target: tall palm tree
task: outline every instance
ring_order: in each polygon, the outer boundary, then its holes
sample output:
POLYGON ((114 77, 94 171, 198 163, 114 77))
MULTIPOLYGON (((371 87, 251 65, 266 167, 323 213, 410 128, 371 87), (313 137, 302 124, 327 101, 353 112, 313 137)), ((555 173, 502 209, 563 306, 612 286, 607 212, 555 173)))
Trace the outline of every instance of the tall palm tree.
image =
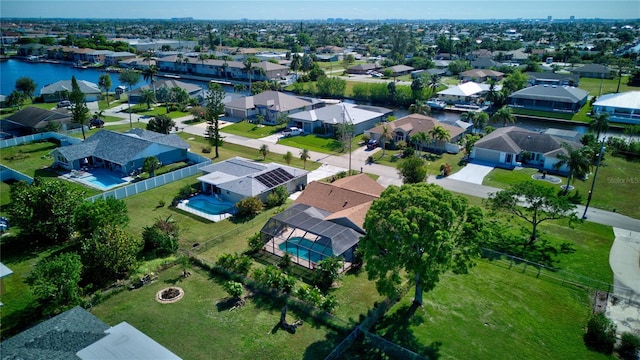
POLYGON ((384 125, 383 124, 381 135, 380 133, 379 141, 381 142, 383 150, 382 156, 384 156, 386 151, 386 143, 389 138, 390 140, 391 133, 388 126, 384 125))
POLYGON ((291 69, 296 75, 297 78, 297 71, 301 68, 302 62, 301 58, 297 53, 292 55, 292 58, 290 66, 291 69))
POLYGON ((418 114, 427 116, 431 114, 431 107, 425 103, 421 101, 416 101, 416 103, 410 105, 408 109, 409 113, 414 114, 418 114))
POLYGON ((98 81, 98 85, 100 89, 105 91, 107 102, 107 106, 109 106, 109 91, 112 85, 111 76, 107 73, 103 74, 101 74, 98 81))
POLYGON ((252 94, 252 78, 254 70, 255 69, 254 64, 258 62, 258 59, 254 57, 249 57, 243 61, 244 68, 243 69, 247 74, 249 82, 249 94, 252 94))
POLYGON ((554 168, 559 169, 566 165, 568 169, 567 185, 564 190, 564 194, 568 193, 571 180, 575 177, 583 177, 588 173, 589 173, 592 167, 593 152, 591 148, 587 146, 576 148, 571 147, 568 143, 563 143, 561 148, 565 149, 566 153, 560 153, 557 157, 559 161, 554 166, 554 168))
POLYGON ((429 142, 429 137, 426 133, 422 132, 418 132, 410 138, 410 141, 416 145, 416 150, 419 156, 420 151, 424 148, 425 144, 429 142))
POLYGON ((141 92, 140 97, 140 101, 147 104, 147 109, 151 109, 151 104, 157 102, 156 97, 154 92, 150 89, 142 89, 141 92))
POLYGON ((266 160, 266 157, 269 153, 269 148, 267 144, 262 144, 260 148, 259 149, 259 153, 263 156, 263 160, 266 160))
POLYGON ((431 90, 431 97, 435 93, 437 89, 440 84, 440 76, 436 74, 431 74, 429 78, 428 85, 427 83, 428 86, 431 90))
POLYGON ((492 121, 505 124, 504 125, 504 126, 515 123, 515 117, 512 113, 510 108, 504 106, 497 110, 496 112, 491 118, 492 121))
POLYGON ((140 80, 140 74, 133 70, 123 70, 119 75, 119 79, 120 83, 127 85, 129 90, 127 94, 128 110, 129 113, 130 127, 132 127, 132 120, 131 111, 130 96, 131 88, 137 84, 140 80))
POLYGON ((473 123, 478 113, 474 111, 465 111, 467 112, 463 112, 460 116, 460 120, 470 123, 473 123))
POLYGON ((474 129, 474 132, 478 132, 476 131, 479 130, 483 129, 485 125, 489 122, 489 116, 486 112, 482 111, 478 113, 473 121, 472 121, 474 129))
POLYGON ((311 157, 308 150, 306 149, 302 149, 300 152, 300 159, 303 161, 304 165, 305 170, 306 168, 306 161, 311 157))
POLYGON ((599 141, 600 136, 602 132, 607 132, 609 125, 609 113, 602 112, 595 115, 591 120, 589 124, 589 129, 596 132, 596 141, 599 141))

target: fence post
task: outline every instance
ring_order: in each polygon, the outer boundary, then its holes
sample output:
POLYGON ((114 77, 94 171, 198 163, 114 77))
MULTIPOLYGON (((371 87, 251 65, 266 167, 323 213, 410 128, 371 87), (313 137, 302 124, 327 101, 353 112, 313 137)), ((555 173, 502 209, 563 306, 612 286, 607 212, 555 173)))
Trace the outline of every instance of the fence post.
POLYGON ((538 266, 537 269, 538 269, 537 273, 536 278, 539 278, 541 271, 541 267, 538 266))

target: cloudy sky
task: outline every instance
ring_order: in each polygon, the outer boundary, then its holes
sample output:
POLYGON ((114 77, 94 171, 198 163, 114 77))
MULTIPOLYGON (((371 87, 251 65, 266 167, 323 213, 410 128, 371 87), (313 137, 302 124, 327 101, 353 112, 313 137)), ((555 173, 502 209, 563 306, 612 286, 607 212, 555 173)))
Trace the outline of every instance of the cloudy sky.
POLYGON ((134 18, 165 19, 180 17, 190 17, 203 20, 235 19, 268 20, 280 19, 289 20, 338 18, 357 19, 423 19, 427 20, 444 19, 537 19, 551 16, 555 19, 566 19, 573 15, 578 19, 591 18, 614 19, 640 19, 640 0, 557 0, 553 1, 491 0, 423 0, 405 1, 361 0, 283 0, 277 1, 221 0, 196 1, 166 0, 64 0, 1 0, 0 5, 0 17, 5 18, 134 18))

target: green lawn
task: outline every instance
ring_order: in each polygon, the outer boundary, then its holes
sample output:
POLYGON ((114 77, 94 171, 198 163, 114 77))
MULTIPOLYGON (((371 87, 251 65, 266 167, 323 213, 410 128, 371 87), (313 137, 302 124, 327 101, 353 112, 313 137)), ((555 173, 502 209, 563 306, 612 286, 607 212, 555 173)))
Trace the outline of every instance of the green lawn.
POLYGON ((612 358, 587 350, 582 340, 584 329, 590 314, 591 297, 587 292, 543 280, 482 261, 466 275, 444 275, 433 291, 424 295, 424 307, 419 309, 410 319, 406 319, 406 311, 413 298, 413 289, 390 311, 375 331, 380 335, 420 353, 442 359, 602 359, 612 358))
POLYGON ((272 135, 284 129, 285 125, 276 126, 266 125, 260 125, 243 120, 243 121, 226 126, 220 130, 223 132, 256 139, 272 135))
POLYGON ((342 153, 343 147, 341 142, 333 138, 320 137, 314 134, 307 134, 300 136, 293 136, 281 139, 277 142, 282 145, 290 146, 311 151, 329 154, 342 153))
MULTIPOLYGON (((343 336, 315 323, 312 319, 303 317, 304 323, 294 335, 282 330, 275 330, 280 318, 280 310, 283 305, 263 297, 250 297, 242 308, 230 311, 224 303, 228 296, 222 288, 220 281, 212 277, 206 272, 197 268, 191 270, 193 275, 186 279, 180 277, 181 268, 175 267, 162 272, 156 282, 136 290, 123 292, 94 307, 91 312, 110 325, 126 321, 184 359, 322 359, 341 341, 343 336), (178 286, 184 289, 186 295, 179 301, 172 304, 160 304, 155 299, 156 292, 170 285, 178 286)), ((302 316, 290 310, 287 315, 287 319, 290 323, 302 316)))
MULTIPOLYGON (((451 168, 451 174, 452 174, 458 171, 463 167, 460 162, 464 155, 462 152, 455 154, 443 153, 445 154, 437 154, 421 152, 421 156, 425 159, 428 171, 428 175, 432 176, 436 176, 440 174, 440 166, 443 164, 449 164, 451 168)), ((375 163, 388 166, 397 167, 404 159, 397 157, 397 154, 402 154, 402 150, 385 150, 383 155, 383 151, 381 150, 372 155, 375 163)))
MULTIPOLYGON (((636 192, 637 184, 640 178, 640 162, 631 162, 619 157, 615 157, 607 153, 598 173, 590 206, 609 211, 616 211, 634 218, 640 218, 640 205, 637 200, 636 192)), ((485 178, 482 184, 495 187, 503 188, 516 183, 531 179, 531 175, 538 171, 534 169, 508 170, 495 168, 485 178)), ((591 187, 593 174, 585 182, 578 179, 572 180, 572 184, 583 198, 582 204, 586 204, 586 197, 591 187)), ((559 185, 553 185, 547 182, 540 182, 560 190, 559 185)), ((566 184, 566 178, 562 176, 563 184, 566 184)))
MULTIPOLYGON (((588 91, 589 95, 598 97, 603 94, 615 93, 618 87, 618 78, 612 79, 604 79, 604 80, 593 78, 580 78, 579 88, 588 91)), ((640 89, 638 87, 634 87, 627 85, 628 80, 628 76, 623 76, 620 83, 620 87, 619 91, 624 92, 638 90, 640 89)))

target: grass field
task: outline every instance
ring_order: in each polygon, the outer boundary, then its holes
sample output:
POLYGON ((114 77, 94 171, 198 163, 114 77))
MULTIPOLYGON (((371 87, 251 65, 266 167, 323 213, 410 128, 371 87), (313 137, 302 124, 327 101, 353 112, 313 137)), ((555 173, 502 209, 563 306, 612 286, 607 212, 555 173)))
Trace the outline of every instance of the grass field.
MULTIPOLYGON (((631 162, 619 157, 615 157, 610 154, 606 154, 598 173, 590 206, 609 211, 616 211, 634 218, 640 218, 640 205, 637 200, 636 194, 638 183, 640 183, 640 162, 631 162)), ((490 186, 501 188, 527 180, 531 180, 531 176, 538 170, 527 168, 520 170, 508 170, 495 168, 485 178, 482 184, 490 186)), ((586 198, 591 187, 593 176, 592 173, 585 182, 574 178, 571 183, 583 198, 582 204, 586 203, 586 198)), ((559 190, 559 185, 553 185, 547 182, 541 183, 559 190)), ((566 184, 566 178, 562 176, 563 184, 566 184)))
POLYGON ((253 123, 243 120, 243 121, 226 126, 221 130, 223 132, 256 139, 272 135, 284 129, 285 125, 278 126, 264 125, 260 126, 257 124, 253 123))
POLYGON ((444 275, 435 289, 424 296, 424 307, 418 309, 410 319, 406 318, 407 310, 413 298, 413 289, 391 310, 376 329, 376 333, 421 354, 432 354, 432 358, 451 359, 602 359, 612 358, 587 350, 582 340, 584 329, 590 314, 591 297, 585 290, 566 287, 507 269, 482 261, 466 275, 444 275))

